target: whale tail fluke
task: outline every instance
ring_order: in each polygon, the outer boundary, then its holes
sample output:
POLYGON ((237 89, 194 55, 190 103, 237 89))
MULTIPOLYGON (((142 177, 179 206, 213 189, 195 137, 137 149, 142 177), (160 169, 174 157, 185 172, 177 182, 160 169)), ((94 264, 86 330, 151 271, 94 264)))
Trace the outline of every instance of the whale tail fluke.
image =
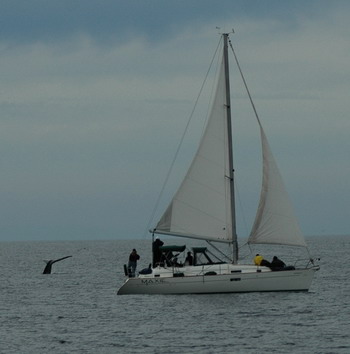
POLYGON ((54 260, 44 260, 45 263, 46 261, 46 265, 44 269, 43 274, 51 274, 52 266, 55 263, 59 261, 63 260, 67 258, 71 257, 73 256, 67 256, 54 260))

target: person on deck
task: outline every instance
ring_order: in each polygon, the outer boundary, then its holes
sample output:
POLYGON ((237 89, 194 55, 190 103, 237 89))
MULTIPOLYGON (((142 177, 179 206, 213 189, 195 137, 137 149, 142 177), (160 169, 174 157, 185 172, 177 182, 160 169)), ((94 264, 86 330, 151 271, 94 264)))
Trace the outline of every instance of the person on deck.
POLYGON ((285 263, 276 256, 274 256, 270 266, 272 270, 281 270, 286 267, 285 263))
POLYGON ((163 262, 165 262, 165 264, 169 267, 173 265, 174 265, 173 262, 174 255, 172 251, 168 251, 164 254, 163 255, 163 262))
POLYGON ((265 266, 270 267, 271 265, 271 263, 270 262, 265 260, 260 254, 256 254, 255 259, 254 257, 254 261, 255 265, 260 266, 265 266))
POLYGON ((155 241, 153 242, 152 246, 153 256, 153 260, 152 264, 153 268, 157 266, 160 263, 161 259, 162 253, 159 248, 164 245, 164 242, 160 240, 161 239, 157 236, 155 241))
POLYGON ((137 253, 136 249, 133 249, 130 255, 129 256, 128 269, 129 273, 129 277, 135 277, 135 274, 137 266, 137 262, 140 258, 140 257, 137 253))
POLYGON ((258 266, 262 265, 261 264, 262 259, 263 261, 263 256, 259 255, 261 254, 256 254, 255 258, 254 259, 254 264, 258 266))
POLYGON ((185 260, 185 266, 192 266, 193 264, 193 257, 191 252, 187 252, 187 256, 185 260))

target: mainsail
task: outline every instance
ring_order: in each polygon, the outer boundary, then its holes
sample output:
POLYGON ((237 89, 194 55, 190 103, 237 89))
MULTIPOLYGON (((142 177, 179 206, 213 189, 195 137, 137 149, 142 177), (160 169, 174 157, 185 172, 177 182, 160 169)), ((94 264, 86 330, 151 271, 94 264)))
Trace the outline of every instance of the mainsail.
POLYGON ((216 92, 205 131, 201 139, 199 147, 190 167, 180 187, 156 227, 155 232, 200 239, 231 243, 233 239, 232 233, 231 198, 230 158, 228 150, 228 132, 226 90, 224 56, 223 56, 218 77, 216 92))
POLYGON ((259 205, 248 243, 267 244, 276 244, 308 247, 301 232, 291 203, 284 185, 283 181, 272 153, 264 131, 258 119, 260 127, 260 132, 262 144, 263 164, 263 174, 262 187, 259 205))

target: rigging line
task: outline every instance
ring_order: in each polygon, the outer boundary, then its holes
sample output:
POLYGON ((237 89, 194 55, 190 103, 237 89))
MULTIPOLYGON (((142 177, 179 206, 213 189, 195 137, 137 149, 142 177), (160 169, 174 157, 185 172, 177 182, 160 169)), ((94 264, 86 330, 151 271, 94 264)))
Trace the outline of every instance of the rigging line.
POLYGON ((249 256, 251 256, 252 252, 252 250, 251 245, 247 242, 246 242, 239 247, 240 250, 245 248, 247 246, 249 249, 249 253, 245 255, 240 257, 242 259, 244 259, 248 257, 249 256))
POLYGON ((212 247, 219 253, 224 257, 230 261, 231 263, 232 261, 233 260, 222 251, 217 247, 214 245, 213 244, 210 240, 206 240, 207 243, 212 247))
POLYGON ((187 123, 176 151, 169 169, 164 182, 161 189, 155 204, 155 206, 151 214, 151 216, 147 225, 147 228, 144 233, 145 236, 148 230, 149 230, 154 217, 157 210, 162 196, 171 174, 173 168, 181 147, 191 121, 198 103, 198 102, 203 90, 208 77, 219 47, 222 40, 221 36, 213 56, 201 87, 196 99, 194 106, 191 112, 187 123))
POLYGON ((242 71, 237 57, 232 44, 231 40, 229 38, 229 44, 231 48, 233 54, 238 68, 242 79, 247 93, 251 104, 256 118, 260 127, 261 127, 261 123, 251 95, 249 90, 244 76, 242 71))
MULTIPOLYGON (((259 116, 258 115, 256 108, 251 95, 247 84, 240 65, 236 54, 234 49, 230 37, 229 39, 229 44, 233 54, 238 68, 243 82, 248 96, 255 115, 255 116, 260 127, 261 128, 262 128, 259 116)), ((246 232, 247 232, 247 225, 244 213, 243 214, 243 219, 246 232)), ((243 210, 242 204, 239 194, 238 197, 241 209, 243 213, 243 210)))
MULTIPOLYGON (((206 118, 204 122, 201 137, 204 134, 207 123, 209 119, 209 115, 211 110, 211 103, 213 102, 213 98, 215 90, 215 85, 212 85, 212 87, 209 100, 208 101, 207 111, 206 114, 206 118)), ((221 57, 217 56, 217 62, 215 66, 216 70, 214 76, 214 78, 217 78, 218 73, 219 69, 219 62, 220 58, 221 57)), ((220 45, 222 38, 221 36, 220 39, 220 40, 217 48, 214 54, 213 60, 214 60, 216 53, 220 45)), ((212 64, 213 63, 209 64, 212 65, 212 64)))

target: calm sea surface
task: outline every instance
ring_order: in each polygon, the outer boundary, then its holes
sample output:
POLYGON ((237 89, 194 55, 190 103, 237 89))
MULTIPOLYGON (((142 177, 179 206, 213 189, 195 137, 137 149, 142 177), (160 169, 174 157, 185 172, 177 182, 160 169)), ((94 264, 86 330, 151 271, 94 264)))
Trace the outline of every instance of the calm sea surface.
POLYGON ((148 265, 150 257, 150 246, 148 241, 89 241, 65 242, 18 242, 0 243, 1 286, 0 299, 0 353, 207 353, 350 353, 350 289, 349 272, 350 236, 308 237, 309 248, 313 254, 321 257, 321 270, 317 273, 310 291, 305 293, 265 293, 163 296, 159 295, 116 296, 116 292, 124 280, 123 267, 132 248, 136 247, 141 255, 138 270, 148 265), (55 259, 69 255, 74 256, 53 265, 52 275, 43 275, 44 259, 55 259))

